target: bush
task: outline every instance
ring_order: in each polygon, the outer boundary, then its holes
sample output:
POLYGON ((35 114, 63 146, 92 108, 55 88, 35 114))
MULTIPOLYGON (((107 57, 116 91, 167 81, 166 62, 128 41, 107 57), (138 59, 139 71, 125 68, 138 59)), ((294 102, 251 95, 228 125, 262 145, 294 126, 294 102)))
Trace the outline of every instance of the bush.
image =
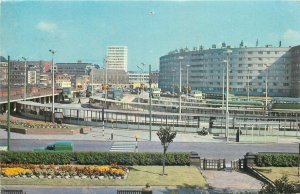
POLYGON ((256 156, 256 165, 264 167, 265 166, 284 167, 291 167, 298 166, 298 156, 297 154, 279 153, 258 153, 256 156))
MULTIPOLYGON (((0 159, 1 163, 17 163, 24 164, 28 163, 33 164, 69 164, 73 161, 75 161, 79 164, 84 165, 109 165, 112 163, 123 165, 162 165, 163 155, 162 153, 132 153, 110 152, 48 152, 44 151, 40 152, 26 151, 18 151, 14 152, 11 151, 7 152, 1 152, 1 156, 0 159)), ((190 153, 181 153, 177 152, 175 153, 168 153, 166 159, 166 165, 178 165, 176 166, 190 165, 190 153)))
POLYGON ((274 181, 274 186, 269 184, 264 184, 259 192, 261 194, 267 194, 271 193, 273 194, 290 193, 296 193, 300 192, 300 182, 290 182, 286 176, 281 177, 281 178, 274 181))

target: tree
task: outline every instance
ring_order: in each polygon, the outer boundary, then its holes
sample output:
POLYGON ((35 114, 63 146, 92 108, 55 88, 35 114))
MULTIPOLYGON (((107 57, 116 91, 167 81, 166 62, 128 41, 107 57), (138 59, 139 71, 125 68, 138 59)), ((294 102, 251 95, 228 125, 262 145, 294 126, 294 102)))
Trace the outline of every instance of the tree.
POLYGON ((172 141, 173 143, 173 140, 176 136, 176 132, 171 132, 171 128, 170 127, 166 127, 166 128, 161 127, 159 131, 158 130, 157 134, 160 140, 164 150, 163 151, 163 171, 162 175, 165 175, 165 167, 166 153, 169 146, 172 141))

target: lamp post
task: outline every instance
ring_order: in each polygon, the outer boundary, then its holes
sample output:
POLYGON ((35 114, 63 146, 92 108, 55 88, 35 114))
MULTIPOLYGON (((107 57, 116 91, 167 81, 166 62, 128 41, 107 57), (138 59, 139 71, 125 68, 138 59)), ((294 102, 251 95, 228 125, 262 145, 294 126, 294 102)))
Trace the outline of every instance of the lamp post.
POLYGON ((248 89, 247 97, 248 101, 250 101, 249 94, 249 88, 250 90, 249 85, 249 68, 248 66, 247 73, 247 91, 248 89))
POLYGON ((266 64, 265 63, 266 67, 266 71, 265 86, 265 108, 267 114, 268 103, 267 101, 268 95, 268 65, 266 64))
MULTIPOLYGON (((140 103, 140 100, 142 92, 142 80, 143 68, 141 68, 141 67, 137 65, 137 66, 140 71, 140 75, 139 78, 140 76, 140 81, 139 94, 138 103, 140 103)), ((141 63, 143 67, 144 67, 144 63, 141 63)))
POLYGON ((108 88, 107 83, 107 57, 105 57, 103 63, 104 61, 105 71, 105 104, 107 107, 107 86, 108 88))
POLYGON ((173 82, 172 87, 173 85, 172 90, 173 93, 172 94, 174 95, 174 77, 175 69, 173 67, 172 72, 173 80, 172 84, 173 82))
POLYGON ((188 100, 188 92, 189 88, 188 75, 190 65, 186 65, 186 69, 187 73, 186 71, 187 75, 187 79, 186 77, 187 81, 186 79, 187 83, 187 89, 186 93, 187 97, 186 95, 186 100, 188 100))
POLYGON ((24 101, 26 101, 27 86, 27 58, 23 57, 22 58, 24 61, 24 74, 25 72, 24 77, 24 101))
POLYGON ((54 83, 54 62, 53 60, 54 54, 57 52, 52 49, 49 49, 49 51, 52 55, 52 123, 54 123, 54 86, 55 88, 54 83))
POLYGON ((229 116, 228 105, 229 89, 229 54, 232 53, 232 50, 229 50, 229 49, 225 51, 226 56, 227 54, 226 69, 226 115, 225 132, 226 140, 228 143, 229 135, 229 116))
POLYGON ((151 142, 152 139, 152 93, 151 82, 152 84, 151 79, 151 63, 149 66, 149 131, 150 135, 149 138, 151 142))
MULTIPOLYGON (((224 105, 225 91, 225 83, 224 78, 225 80, 224 71, 224 64, 222 67, 222 114, 224 114, 224 105)), ((226 61, 227 60, 222 61, 225 63, 226 61)))
POLYGON ((94 93, 94 89, 93 76, 93 70, 94 72, 93 67, 91 67, 91 77, 92 81, 91 79, 92 83, 91 86, 92 84, 92 95, 91 93, 92 97, 94 93))
POLYGON ((182 74, 181 76, 181 69, 182 71, 181 67, 182 59, 183 61, 184 57, 180 56, 178 58, 180 62, 179 71, 179 79, 180 77, 179 82, 179 120, 181 120, 181 82, 182 76, 181 78, 182 74))

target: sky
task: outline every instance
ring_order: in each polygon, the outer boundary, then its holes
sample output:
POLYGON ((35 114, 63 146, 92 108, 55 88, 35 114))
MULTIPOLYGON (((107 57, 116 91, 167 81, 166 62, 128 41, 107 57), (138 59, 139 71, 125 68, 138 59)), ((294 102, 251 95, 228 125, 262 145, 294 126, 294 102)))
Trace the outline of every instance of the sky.
POLYGON ((159 69, 159 58, 173 50, 187 47, 191 49, 202 45, 206 48, 211 48, 213 43, 220 47, 222 42, 226 42, 227 45, 236 46, 243 40, 244 44, 249 47, 255 46, 257 38, 260 46, 268 44, 278 46, 279 41, 282 41, 282 46, 293 46, 300 45, 300 0, 286 1, 173 1, 146 1, 1 1, 0 55, 5 56, 10 55, 11 59, 17 60, 25 57, 29 60, 51 60, 49 49, 55 49, 54 62, 75 62, 79 60, 102 65, 107 46, 116 45, 128 45, 128 70, 138 70, 137 65, 143 64, 151 64, 153 69, 159 69))

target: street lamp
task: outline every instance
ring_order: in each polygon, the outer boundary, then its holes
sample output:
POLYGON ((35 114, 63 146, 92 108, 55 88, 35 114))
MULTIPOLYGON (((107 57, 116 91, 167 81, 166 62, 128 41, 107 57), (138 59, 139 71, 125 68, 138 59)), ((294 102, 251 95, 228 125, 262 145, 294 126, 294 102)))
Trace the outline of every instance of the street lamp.
POLYGON ((249 92, 250 88, 249 87, 249 66, 247 70, 247 76, 248 74, 247 79, 247 91, 248 89, 247 97, 248 101, 250 101, 249 94, 250 90, 249 92))
POLYGON ((94 81, 93 76, 93 70, 94 72, 93 67, 91 67, 91 77, 92 85, 91 83, 92 87, 92 92, 91 96, 93 96, 94 92, 94 86, 93 79, 94 81))
POLYGON ((24 76, 24 101, 26 101, 27 86, 27 58, 23 57, 22 58, 24 61, 24 70, 25 68, 24 73, 25 73, 24 76))
POLYGON ((268 66, 269 65, 265 64, 266 68, 266 72, 265 85, 265 105, 266 107, 265 108, 267 114, 268 103, 267 101, 268 95, 268 66))
POLYGON ((180 62, 179 71, 179 75, 180 73, 179 78, 180 78, 179 83, 179 120, 181 120, 181 78, 182 80, 181 73, 181 69, 182 71, 181 66, 182 60, 185 58, 183 56, 179 56, 178 58, 180 62))
POLYGON ((172 86, 173 93, 172 93, 174 96, 174 76, 175 70, 176 69, 172 68, 172 72, 173 80, 173 86, 172 84, 173 88, 172 86))
POLYGON ((186 65, 187 76, 186 80, 187 78, 186 82, 187 80, 187 89, 186 96, 187 94, 186 98, 188 101, 188 93, 189 85, 188 78, 188 74, 189 70, 188 72, 190 65, 186 65))
MULTIPOLYGON (((224 78, 225 80, 224 71, 224 65, 222 65, 222 87, 223 85, 222 92, 222 114, 224 114, 224 105, 225 91, 225 83, 224 78)), ((226 60, 222 61, 225 63, 226 63, 226 60)))
POLYGON ((103 61, 105 69, 105 104, 107 107, 107 86, 108 88, 107 83, 107 57, 105 57, 103 61))
POLYGON ((229 56, 232 52, 232 50, 229 50, 229 49, 225 51, 226 56, 227 54, 226 67, 226 115, 225 132, 226 140, 228 143, 229 133, 229 116, 228 105, 229 89, 229 56))
POLYGON ((55 50, 51 49, 49 49, 49 51, 52 55, 52 123, 54 123, 54 63, 53 59, 54 55, 56 52, 55 50))

